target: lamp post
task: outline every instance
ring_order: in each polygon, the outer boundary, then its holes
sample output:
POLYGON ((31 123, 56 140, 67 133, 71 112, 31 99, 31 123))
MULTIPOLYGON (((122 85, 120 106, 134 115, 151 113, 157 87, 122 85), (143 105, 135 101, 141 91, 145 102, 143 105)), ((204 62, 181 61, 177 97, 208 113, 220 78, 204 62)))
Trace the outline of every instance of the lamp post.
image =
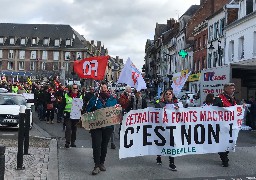
MULTIPOLYGON (((222 66, 222 57, 223 53, 220 43, 221 45, 221 40, 218 40, 218 46, 217 51, 219 64, 218 62, 219 67, 220 66, 222 66)), ((212 53, 215 49, 212 43, 214 41, 211 41, 210 46, 209 45, 208 50, 210 51, 211 55, 212 53)), ((224 63, 225 65, 225 62, 224 63)))
POLYGON ((173 75, 169 75, 170 71, 171 73, 171 65, 172 55, 165 53, 167 52, 162 53, 164 54, 165 58, 168 57, 169 57, 170 61, 169 60, 170 66, 169 70, 166 76, 169 78, 169 84, 167 84, 167 87, 170 87, 170 83, 171 79, 168 77, 173 75))

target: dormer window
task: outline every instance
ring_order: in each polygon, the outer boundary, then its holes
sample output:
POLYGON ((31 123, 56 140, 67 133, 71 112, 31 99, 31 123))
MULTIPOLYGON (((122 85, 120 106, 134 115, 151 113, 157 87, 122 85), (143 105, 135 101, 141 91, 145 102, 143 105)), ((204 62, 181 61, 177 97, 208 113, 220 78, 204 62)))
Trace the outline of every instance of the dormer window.
POLYGON ((50 40, 50 38, 44 38, 43 41, 43 45, 45 46, 49 46, 50 40))
POLYGON ((71 39, 67 39, 66 42, 66 46, 71 46, 71 39))
POLYGON ((37 37, 33 38, 32 37, 31 45, 38 45, 39 38, 37 37))
POLYGON ((26 45, 27 39, 25 38, 21 38, 20 45, 26 45))
POLYGON ((4 44, 4 38, 2 37, 0 37, 0 44, 4 44))
POLYGON ((54 46, 60 46, 60 39, 55 39, 54 44, 54 46))
POLYGON ((15 45, 15 38, 11 37, 10 40, 10 45, 15 45))

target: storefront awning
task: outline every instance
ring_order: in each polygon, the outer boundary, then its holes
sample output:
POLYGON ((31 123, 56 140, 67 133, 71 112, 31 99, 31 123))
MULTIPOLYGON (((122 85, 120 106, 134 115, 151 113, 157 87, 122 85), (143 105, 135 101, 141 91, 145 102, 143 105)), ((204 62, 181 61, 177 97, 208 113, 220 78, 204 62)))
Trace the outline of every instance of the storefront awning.
POLYGON ((232 68, 238 69, 236 68, 243 69, 255 69, 256 67, 256 60, 254 57, 253 59, 245 60, 236 62, 230 63, 232 68))
POLYGON ((31 72, 24 72, 20 71, 16 72, 8 71, 2 71, 1 73, 0 71, 0 75, 3 76, 33 76, 33 73, 31 72))

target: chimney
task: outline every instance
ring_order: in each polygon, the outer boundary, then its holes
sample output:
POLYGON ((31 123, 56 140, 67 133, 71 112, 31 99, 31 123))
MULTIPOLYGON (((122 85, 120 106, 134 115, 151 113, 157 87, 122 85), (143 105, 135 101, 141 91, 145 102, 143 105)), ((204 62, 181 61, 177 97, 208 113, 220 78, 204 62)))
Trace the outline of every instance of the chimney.
POLYGON ((97 41, 97 47, 100 48, 101 46, 101 41, 97 41))
POLYGON ((91 45, 94 45, 94 40, 91 40, 91 45))
POLYGON ((200 0, 200 5, 201 5, 207 0, 200 0))

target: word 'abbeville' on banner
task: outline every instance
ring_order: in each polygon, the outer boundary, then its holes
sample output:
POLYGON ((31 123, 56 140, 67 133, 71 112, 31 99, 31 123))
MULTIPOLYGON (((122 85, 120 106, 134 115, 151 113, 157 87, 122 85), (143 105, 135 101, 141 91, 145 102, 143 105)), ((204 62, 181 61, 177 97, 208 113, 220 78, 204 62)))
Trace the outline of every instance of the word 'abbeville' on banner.
POLYGON ((121 106, 117 105, 116 106, 103 108, 101 109, 95 110, 95 111, 83 114, 81 118, 82 122, 82 127, 84 127, 86 129, 94 129, 108 126, 116 124, 120 124, 122 116, 122 110, 121 106))
POLYGON ((242 106, 222 107, 209 106, 205 107, 181 108, 178 111, 171 108, 155 108, 149 107, 145 109, 133 110, 128 113, 124 116, 120 134, 120 144, 119 157, 122 158, 149 155, 153 155, 180 156, 190 154, 198 154, 213 153, 229 151, 234 151, 238 133, 242 124, 243 115, 244 115, 242 106))

